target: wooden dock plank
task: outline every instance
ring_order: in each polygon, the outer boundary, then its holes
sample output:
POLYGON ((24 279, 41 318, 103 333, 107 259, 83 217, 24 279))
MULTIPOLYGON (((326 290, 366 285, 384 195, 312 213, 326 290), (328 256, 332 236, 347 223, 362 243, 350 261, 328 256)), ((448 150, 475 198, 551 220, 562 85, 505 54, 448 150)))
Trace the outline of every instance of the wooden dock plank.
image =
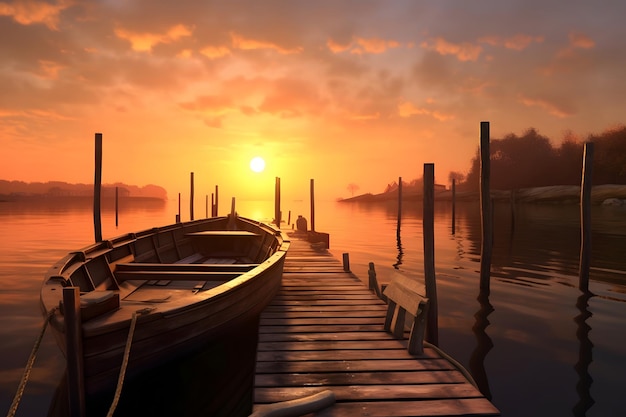
POLYGON ((255 409, 261 405, 296 399, 330 389, 336 397, 336 405, 308 415, 317 417, 372 416, 478 416, 500 415, 498 411, 466 378, 460 370, 431 347, 426 346, 423 355, 410 355, 407 350, 407 339, 399 340, 383 330, 387 304, 377 298, 353 273, 344 271, 341 263, 327 252, 311 248, 309 243, 292 236, 292 243, 286 259, 281 290, 262 314, 260 323, 255 384, 255 409))

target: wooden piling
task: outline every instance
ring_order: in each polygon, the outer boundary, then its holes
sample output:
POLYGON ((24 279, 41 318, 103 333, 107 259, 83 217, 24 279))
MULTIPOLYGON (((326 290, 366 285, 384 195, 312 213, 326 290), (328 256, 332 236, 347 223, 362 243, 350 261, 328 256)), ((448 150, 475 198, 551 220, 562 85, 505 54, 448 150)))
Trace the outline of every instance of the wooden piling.
POLYGON ((490 271, 492 254, 493 238, 493 226, 492 222, 490 190, 490 126, 489 122, 483 121, 480 125, 480 195, 482 236, 481 251, 480 286, 481 291, 488 295, 490 291, 490 271))
POLYGON ((275 223, 278 228, 280 228, 281 222, 281 212, 280 205, 281 201, 280 186, 280 178, 276 176, 275 185, 275 223))
POLYGON ((310 212, 311 219, 310 223, 311 225, 310 230, 314 232, 315 230, 315 208, 314 187, 314 179, 310 179, 310 212))
POLYGON ((193 221, 194 219, 194 174, 192 171, 190 174, 190 220, 193 221))
POLYGON ((217 217, 218 215, 218 187, 216 184, 215 189, 215 202, 214 211, 215 209, 214 217, 217 217))
POLYGON ((115 223, 116 227, 118 226, 119 214, 119 188, 120 187, 116 186, 115 191, 115 223))
POLYGON ((178 218, 180 222, 181 220, 181 193, 178 193, 178 218))
POLYGON ((399 177, 398 182, 398 204, 397 225, 397 236, 399 240, 401 230, 402 208, 402 177, 399 177))
POLYGON ((82 327, 80 311, 80 289, 77 287, 67 287, 63 289, 63 313, 65 326, 67 371, 69 404, 71 417, 84 417, 86 414, 84 371, 82 337, 82 327))
POLYGON ((102 170, 102 133, 95 133, 95 150, 94 189, 93 208, 94 224, 95 242, 102 242, 101 208, 101 192, 102 170))
POLYGON ((208 195, 209 194, 205 195, 205 218, 207 218, 209 217, 208 213, 209 213, 208 209, 209 205, 208 199, 208 195))
POLYGON ((288 216, 287 225, 291 225, 291 210, 288 211, 288 216))
POLYGON ((215 209, 215 195, 213 192, 211 195, 211 217, 215 217, 216 216, 215 209))
POLYGON ((423 183, 423 236, 424 258, 424 271, 426 294, 430 304, 427 321, 426 340, 434 345, 438 345, 438 308, 435 269, 434 242, 434 164, 428 163, 424 164, 423 183))
POLYGON ((452 178, 452 185, 451 189, 452 195, 451 201, 452 199, 452 217, 451 234, 454 235, 455 233, 455 228, 456 220, 455 222, 456 202, 456 180, 452 178))
POLYGON ((589 275, 591 252, 591 200, 592 180, 594 147, 592 142, 586 142, 584 146, 580 203, 581 211, 581 243, 579 267, 579 289, 585 293, 589 292, 589 275))
POLYGON ((343 270, 346 272, 350 272, 350 266, 349 253, 343 253, 342 258, 343 256, 343 270))

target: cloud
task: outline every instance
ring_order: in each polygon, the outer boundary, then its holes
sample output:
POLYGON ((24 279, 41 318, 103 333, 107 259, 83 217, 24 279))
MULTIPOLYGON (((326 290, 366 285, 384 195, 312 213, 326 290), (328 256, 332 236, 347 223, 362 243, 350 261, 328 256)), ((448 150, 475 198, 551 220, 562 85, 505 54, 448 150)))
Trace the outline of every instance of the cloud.
POLYGON ((568 109, 564 105, 560 105, 551 100, 544 98, 537 97, 533 98, 521 95, 518 101, 528 107, 538 107, 545 110, 550 114, 559 118, 567 118, 573 116, 575 113, 575 111, 568 109))
POLYGON ((12 3, 0 2, 0 16, 10 16, 18 23, 24 25, 42 24, 52 30, 58 30, 59 20, 59 16, 61 12, 72 5, 73 1, 59 1, 55 4, 51 4, 47 2, 23 0, 12 3))
POLYGON ((231 54, 231 50, 227 47, 223 46, 207 46, 199 50, 200 54, 210 59, 214 59, 221 58, 227 56, 231 54))
POLYGON ((273 50, 281 54, 294 54, 301 53, 303 49, 302 47, 286 48, 277 44, 267 41, 250 38, 246 38, 236 33, 231 32, 231 39, 233 48, 243 50, 257 50, 268 49, 273 50))
POLYGON ((192 31, 189 27, 182 24, 178 24, 173 26, 172 26, 164 33, 150 33, 148 32, 140 33, 121 28, 116 28, 114 32, 118 38, 129 41, 133 50, 138 51, 151 51, 154 46, 158 44, 167 44, 172 43, 184 37, 192 36, 192 31))
POLYGON ((451 114, 447 114, 434 110, 423 107, 419 107, 408 101, 403 101, 398 104, 398 114, 400 117, 407 118, 417 115, 422 115, 429 116, 439 121, 447 121, 455 118, 455 116, 451 114))
POLYGON ((424 41, 420 44, 422 48, 435 51, 442 55, 453 55, 460 61, 476 61, 484 49, 480 46, 469 42, 454 43, 446 40, 438 36, 437 38, 424 41))
POLYGON ((352 54, 362 55, 365 54, 381 54, 392 48, 397 48, 401 46, 399 42, 394 40, 386 40, 379 38, 373 38, 353 37, 350 41, 344 44, 330 38, 327 40, 326 45, 329 50, 334 53, 339 53, 348 52, 352 54))
POLYGON ((523 50, 527 48, 533 43, 542 43, 546 39, 542 36, 534 36, 523 34, 518 34, 511 37, 492 36, 488 36, 480 38, 479 42, 488 44, 492 46, 502 46, 508 49, 519 51, 523 50))

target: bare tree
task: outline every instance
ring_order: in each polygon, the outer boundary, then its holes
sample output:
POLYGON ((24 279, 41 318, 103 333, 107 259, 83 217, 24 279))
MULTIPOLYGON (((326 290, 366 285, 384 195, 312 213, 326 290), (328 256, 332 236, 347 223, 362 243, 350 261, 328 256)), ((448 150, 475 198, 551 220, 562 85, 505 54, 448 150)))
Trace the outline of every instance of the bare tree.
POLYGON ((353 197, 354 195, 354 193, 361 188, 356 184, 354 183, 350 183, 351 184, 348 184, 347 188, 351 193, 353 197))

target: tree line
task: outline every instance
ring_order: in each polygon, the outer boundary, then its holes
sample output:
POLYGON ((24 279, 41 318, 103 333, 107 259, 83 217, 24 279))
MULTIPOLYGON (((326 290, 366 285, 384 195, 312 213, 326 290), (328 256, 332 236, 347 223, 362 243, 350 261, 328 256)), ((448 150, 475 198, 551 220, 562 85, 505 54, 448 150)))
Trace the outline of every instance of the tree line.
MULTIPOLYGON (((500 139, 491 139, 490 144, 491 175, 490 184, 492 189, 508 190, 555 185, 580 185, 581 181, 584 142, 592 142, 594 147, 593 170, 593 184, 626 184, 626 126, 620 126, 598 134, 589 135, 586 140, 581 140, 568 132, 560 146, 553 146, 547 137, 539 134, 534 128, 530 128, 520 136, 510 134, 500 139)), ((467 175, 457 172, 450 172, 449 177, 451 183, 453 178, 460 190, 473 191, 478 190, 480 178, 480 151, 477 147, 477 153, 473 158, 467 175)))

